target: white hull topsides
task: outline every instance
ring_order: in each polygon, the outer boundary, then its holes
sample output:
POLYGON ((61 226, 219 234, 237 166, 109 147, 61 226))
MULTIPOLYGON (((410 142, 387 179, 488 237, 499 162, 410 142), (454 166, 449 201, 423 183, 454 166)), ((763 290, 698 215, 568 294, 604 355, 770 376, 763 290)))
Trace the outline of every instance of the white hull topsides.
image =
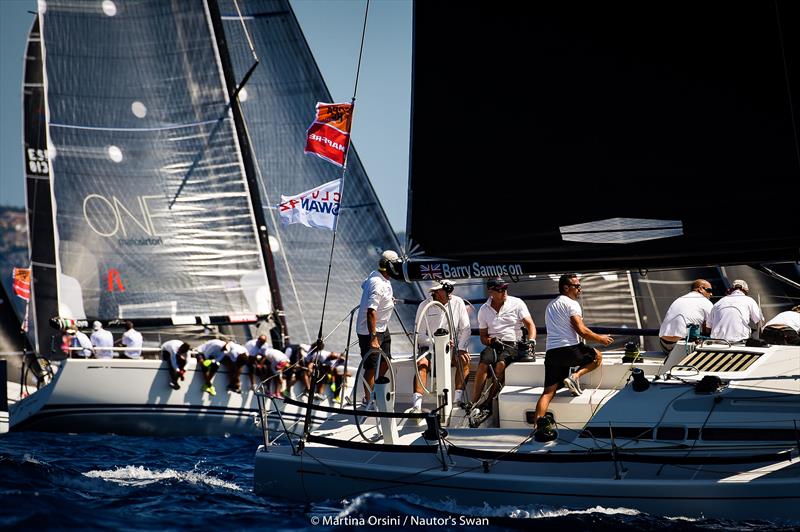
MULTIPOLYGON (((241 376, 242 394, 231 392, 226 389, 229 375, 223 367, 213 379, 218 394, 213 397, 202 391, 203 378, 191 357, 187 364, 185 377, 180 390, 173 390, 169 385, 169 374, 166 363, 158 360, 94 359, 72 359, 54 363, 54 378, 50 383, 31 395, 10 405, 11 429, 79 433, 89 432, 155 436, 218 435, 249 433, 258 434, 258 402, 250 387, 249 375, 245 369, 241 376)), ((286 406, 283 413, 291 422, 299 418, 297 407, 286 406)))
MULTIPOLYGON (((666 369, 686 360, 685 346, 679 345, 666 363, 655 360, 634 364, 650 376, 650 387, 637 393, 628 381, 631 365, 622 363, 621 355, 604 354, 604 365, 583 380, 584 394, 574 398, 565 389, 558 392, 549 410, 556 416, 559 434, 555 441, 540 443, 533 440, 533 412, 543 378, 543 361, 513 364, 507 371, 507 381, 497 401, 495 417, 479 428, 464 428, 464 412, 456 407, 441 439, 425 440, 423 427, 410 420, 398 420, 398 438, 388 446, 373 421, 362 423, 363 438, 348 415, 334 414, 309 436, 300 452, 288 445, 261 446, 255 456, 255 492, 280 494, 291 499, 309 501, 346 498, 365 492, 412 495, 432 502, 449 501, 464 506, 522 506, 588 508, 596 506, 633 508, 658 515, 800 520, 800 460, 798 454, 800 415, 800 348, 783 346, 760 348, 715 346, 701 347, 691 369, 672 368, 673 378, 663 380, 666 369), (728 384, 707 392, 695 385, 706 375, 717 376, 728 384)), ((395 361, 399 388, 410 382, 410 361, 395 361)), ((409 394, 398 388, 398 413, 404 409, 409 394)))

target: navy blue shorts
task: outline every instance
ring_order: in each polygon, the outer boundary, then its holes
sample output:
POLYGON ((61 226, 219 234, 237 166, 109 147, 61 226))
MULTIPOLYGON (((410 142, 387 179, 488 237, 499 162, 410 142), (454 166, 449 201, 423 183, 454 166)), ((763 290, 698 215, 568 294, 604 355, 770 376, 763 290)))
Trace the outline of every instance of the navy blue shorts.
MULTIPOLYGON (((388 329, 383 332, 377 332, 377 336, 381 349, 390 360, 391 358, 391 337, 388 329)), ((372 350, 371 343, 371 339, 370 335, 364 335, 358 334, 359 345, 360 347, 362 359, 372 350)), ((363 369, 374 369, 377 364, 378 355, 374 353, 364 362, 363 369)))
POLYGON ((563 386, 563 380, 569 376, 569 369, 576 366, 581 367, 585 366, 595 361, 597 354, 596 350, 582 343, 574 345, 547 350, 545 358, 545 375, 544 386, 545 388, 554 384, 558 384, 557 389, 563 386))

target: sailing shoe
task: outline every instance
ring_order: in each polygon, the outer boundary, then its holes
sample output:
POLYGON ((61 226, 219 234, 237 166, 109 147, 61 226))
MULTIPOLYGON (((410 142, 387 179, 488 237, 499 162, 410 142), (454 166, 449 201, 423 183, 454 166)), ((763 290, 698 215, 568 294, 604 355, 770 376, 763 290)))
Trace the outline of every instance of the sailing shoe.
POLYGON ((573 379, 572 377, 566 377, 563 382, 566 387, 570 390, 573 396, 577 396, 582 395, 583 391, 577 379, 573 379))
MULTIPOLYGON (((422 426, 426 424, 426 420, 423 418, 416 419, 411 419, 407 421, 411 425, 422 426)), ((422 413, 422 408, 418 406, 413 406, 405 412, 413 414, 418 414, 422 413)))
POLYGON ((321 393, 315 393, 314 396, 315 399, 319 401, 323 401, 327 399, 327 396, 321 393))
POLYGON ((547 442, 555 440, 558 436, 555 423, 553 421, 552 416, 546 416, 544 417, 540 417, 536 422, 536 429, 534 432, 534 440, 538 442, 547 442))
POLYGON ((212 385, 204 385, 203 387, 203 391, 208 393, 212 396, 216 396, 216 391, 214 386, 212 385))
POLYGON ((236 393, 241 393, 241 388, 238 386, 232 385, 228 385, 227 388, 230 391, 236 393))
POLYGON ((170 385, 174 390, 178 390, 180 389, 180 385, 176 382, 171 380, 170 385))

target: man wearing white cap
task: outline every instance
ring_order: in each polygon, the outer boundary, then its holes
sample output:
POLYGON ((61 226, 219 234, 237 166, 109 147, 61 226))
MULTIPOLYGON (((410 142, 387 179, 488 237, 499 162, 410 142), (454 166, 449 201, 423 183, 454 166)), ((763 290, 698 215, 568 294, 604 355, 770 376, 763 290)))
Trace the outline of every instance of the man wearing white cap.
MULTIPOLYGON (((372 271, 362 284, 362 294, 357 319, 357 333, 362 359, 370 354, 369 358, 364 362, 365 380, 370 387, 374 386, 376 364, 378 357, 376 353, 378 349, 391 359, 391 338, 387 327, 394 308, 393 290, 390 281, 390 271, 396 271, 400 263, 399 255, 391 249, 383 252, 379 261, 377 271, 372 271)), ((389 367, 383 362, 380 369, 381 376, 389 367)))
POLYGON ((748 284, 742 280, 734 280, 728 295, 719 300, 712 308, 709 318, 709 325, 711 329, 711 338, 727 340, 732 343, 743 342, 750 338, 751 330, 751 323, 756 329, 764 319, 763 315, 756 301, 748 296, 749 290, 748 284))
POLYGON ((114 344, 113 336, 111 332, 104 329, 100 321, 93 321, 93 332, 90 338, 92 344, 95 348, 95 358, 113 358, 113 350, 104 348, 112 348, 114 344))
MULTIPOLYGON (((461 402, 465 383, 469 375, 470 367, 470 358, 468 353, 471 335, 470 319, 463 299, 452 294, 454 287, 454 282, 449 280, 443 280, 436 283, 429 288, 430 296, 423 301, 418 308, 415 323, 422 323, 422 329, 418 330, 418 343, 421 351, 433 352, 433 335, 435 331, 441 328, 449 329, 447 315, 442 312, 440 307, 436 306, 429 307, 423 319, 423 309, 433 301, 437 301, 446 307, 451 317, 453 329, 451 341, 456 348, 460 363, 457 358, 453 357, 450 364, 460 368, 461 372, 456 372, 456 388, 453 400, 456 404, 461 402)), ((421 411, 421 407, 424 389, 419 381, 415 376, 414 382, 413 409, 417 412, 421 411)), ((430 361, 427 356, 417 361, 420 376, 426 381, 430 361)))

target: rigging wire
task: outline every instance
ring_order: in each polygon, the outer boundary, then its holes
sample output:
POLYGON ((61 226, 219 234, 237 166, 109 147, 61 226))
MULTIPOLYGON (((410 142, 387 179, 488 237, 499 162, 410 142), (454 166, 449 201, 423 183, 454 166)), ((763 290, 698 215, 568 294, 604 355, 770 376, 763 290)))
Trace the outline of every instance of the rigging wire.
MULTIPOLYGON (((351 129, 352 123, 354 115, 358 84, 360 74, 369 9, 370 0, 367 0, 366 4, 358 59, 349 119, 348 124, 348 133, 351 129)), ((338 224, 339 220, 337 219, 334 224, 328 267, 327 271, 320 323, 317 339, 318 345, 322 346, 323 328, 324 320, 330 281, 333 257, 338 229, 338 224)), ((340 201, 343 197, 347 166, 347 162, 352 142, 351 138, 345 148, 339 189, 340 201)))

